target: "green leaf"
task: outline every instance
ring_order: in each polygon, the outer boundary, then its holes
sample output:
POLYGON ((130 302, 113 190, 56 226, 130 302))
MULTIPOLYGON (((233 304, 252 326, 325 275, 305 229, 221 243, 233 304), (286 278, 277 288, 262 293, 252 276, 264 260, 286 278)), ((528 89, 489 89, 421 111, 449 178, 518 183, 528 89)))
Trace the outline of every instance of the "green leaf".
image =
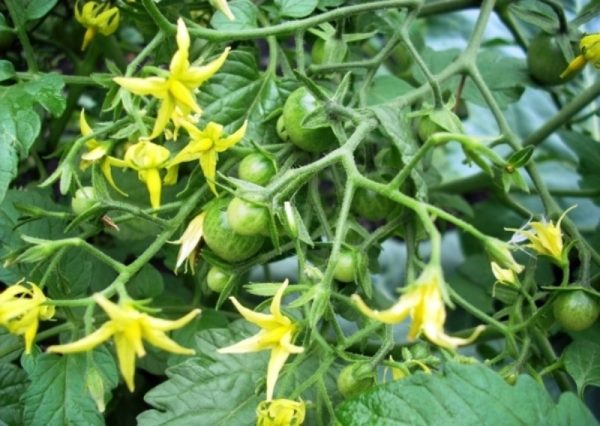
POLYGON ((375 77, 372 84, 369 89, 367 96, 367 101, 369 105, 375 105, 384 103, 409 92, 413 87, 405 81, 393 75, 384 75, 375 77))
MULTIPOLYGON (((54 218, 43 218, 22 224, 20 220, 21 214, 14 204, 23 204, 34 205, 39 208, 48 211, 64 211, 63 207, 56 204, 50 199, 51 189, 36 189, 32 190, 9 190, 4 200, 0 205, 0 259, 11 253, 28 245, 22 240, 21 235, 26 235, 39 238, 50 239, 65 238, 64 230, 65 222, 54 218)), ((19 265, 6 267, 0 261, 0 280, 8 283, 15 282, 24 277, 30 277, 32 268, 19 265)))
POLYGON ((4 198, 9 184, 16 175, 17 171, 18 161, 27 157, 30 148, 39 134, 41 127, 40 118, 33 107, 38 104, 57 117, 64 110, 66 103, 65 98, 62 94, 64 82, 58 74, 47 74, 33 80, 5 87, 0 87, 0 203, 4 198))
POLYGON ((40 18, 47 14, 56 4, 59 0, 30 0, 23 2, 25 5, 25 9, 24 9, 26 20, 32 20, 40 18))
POLYGON ((4 81, 12 78, 16 75, 13 63, 7 60, 0 60, 0 81, 4 81))
MULTIPOLYGON (((23 419, 25 424, 34 426, 39 425, 61 425, 70 424, 103 425, 104 422, 86 388, 86 371, 87 367, 86 354, 80 354, 61 356, 46 354, 42 354, 37 358, 30 376, 31 384, 23 395, 22 401, 24 405, 23 419)), ((105 352, 94 351, 94 356, 97 366, 105 365, 104 357, 109 355, 105 352)))
POLYGON ((12 361, 18 358, 22 352, 24 345, 22 336, 17 336, 10 333, 4 327, 0 327, 0 363, 7 363, 12 361))
POLYGON ((194 345, 198 355, 181 364, 167 370, 168 380, 148 392, 145 397, 146 402, 156 408, 138 415, 138 423, 147 426, 168 424, 173 425, 188 425, 193 424, 197 426, 254 425, 256 405, 265 398, 256 390, 257 384, 266 377, 267 352, 239 354, 218 354, 217 349, 233 344, 254 333, 254 328, 241 321, 232 326, 231 329, 210 329, 198 333, 194 345))
MULTIPOLYGON (((477 56, 477 65, 482 75, 485 82, 494 95, 497 102, 501 108, 505 108, 510 104, 519 100, 525 89, 524 82, 527 81, 528 75, 525 63, 522 59, 511 58, 501 51, 492 49, 481 51, 477 56)), ((463 93, 463 98, 467 100, 487 108, 487 104, 474 83, 468 78, 463 93)))
POLYGON ((562 356, 567 372, 573 377, 579 392, 581 396, 588 385, 600 386, 600 345, 596 342, 585 340, 576 340, 567 347, 562 356))
POLYGON ((275 4, 280 8, 280 12, 282 16, 294 18, 301 18, 305 17, 309 15, 314 11, 318 4, 318 0, 275 0, 275 4))
POLYGON ((553 402, 545 389, 529 376, 520 376, 516 384, 512 386, 508 384, 494 371, 482 365, 464 365, 448 362, 442 374, 429 375, 422 373, 418 373, 405 379, 380 386, 340 405, 335 412, 339 425, 346 426, 372 424, 382 425, 400 424, 423 425, 528 425, 537 424, 556 425, 571 424, 581 426, 597 424, 593 416, 581 401, 572 394, 563 394, 557 404, 553 402))
POLYGON ((228 4, 232 12, 235 17, 235 21, 230 21, 221 11, 216 11, 211 20, 211 26, 220 31, 233 31, 256 28, 257 24, 258 8, 249 0, 235 0, 228 3, 228 4))
POLYGON ((28 378, 26 372, 12 364, 1 363, 0 366, 0 424, 5 425, 17 426, 23 424, 22 417, 22 407, 19 400, 28 384, 28 378))
POLYGON ((238 49, 229 55, 228 59, 219 72, 204 85, 198 99, 204 110, 202 125, 206 124, 206 120, 217 122, 225 126, 228 133, 237 130, 248 118, 248 128, 245 139, 254 141, 258 144, 267 144, 280 142, 275 129, 275 121, 267 118, 275 111, 281 108, 290 91, 290 85, 277 79, 270 73, 260 73, 258 69, 257 51, 249 49, 238 49))

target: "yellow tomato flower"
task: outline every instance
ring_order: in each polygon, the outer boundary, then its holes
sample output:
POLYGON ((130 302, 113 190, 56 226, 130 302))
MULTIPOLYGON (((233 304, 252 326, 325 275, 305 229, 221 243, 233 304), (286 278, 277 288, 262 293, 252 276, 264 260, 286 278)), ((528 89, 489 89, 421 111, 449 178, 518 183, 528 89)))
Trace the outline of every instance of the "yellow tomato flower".
POLYGON ((303 424, 305 417, 305 412, 306 410, 304 401, 296 401, 285 399, 275 399, 277 400, 263 401, 258 405, 256 412, 257 416, 257 426, 299 426, 303 424))
MULTIPOLYGON (((80 168, 83 170, 87 169, 91 164, 98 162, 100 163, 100 169, 110 184, 120 192, 113 180, 111 169, 111 161, 108 155, 108 153, 111 147, 111 143, 106 141, 99 141, 96 139, 90 139, 85 144, 88 150, 81 157, 80 168)), ((79 122, 81 134, 84 136, 92 135, 93 131, 89 125, 85 117, 85 110, 82 109, 79 122)))
POLYGON ((281 300, 288 283, 287 279, 277 291, 270 306, 270 314, 258 313, 242 306, 235 297, 229 298, 246 320, 258 326, 261 330, 255 335, 230 346, 218 350, 219 353, 240 353, 255 352, 270 349, 271 353, 267 373, 267 401, 271 401, 273 396, 275 386, 279 373, 290 354, 302 353, 305 348, 291 344, 297 331, 297 326, 287 317, 281 313, 281 300))
MULTIPOLYGON (((176 243, 181 245, 177 258, 175 272, 176 272, 183 263, 187 261, 190 266, 192 273, 194 273, 194 265, 197 253, 197 247, 203 235, 203 227, 205 215, 204 212, 194 217, 189 223, 181 237, 176 243)), ((185 270, 187 273, 187 264, 185 270)))
POLYGON ((207 182, 213 193, 217 196, 217 191, 215 186, 216 168, 219 153, 224 151, 237 143, 244 137, 247 127, 247 121, 235 132, 227 137, 223 137, 223 126, 210 121, 202 131, 194 125, 186 120, 182 125, 187 131, 190 137, 190 142, 169 162, 168 167, 172 167, 184 162, 194 161, 199 160, 200 165, 207 182))
POLYGON ((227 0, 208 0, 212 7, 213 7, 224 14, 230 21, 235 21, 235 17, 232 12, 228 4, 227 0))
POLYGON ((115 32, 119 25, 120 13, 118 7, 109 7, 109 3, 90 1, 80 7, 79 2, 76 2, 75 9, 75 19, 81 24, 87 28, 83 39, 82 50, 85 50, 94 37, 98 33, 108 36, 115 32))
POLYGON ((89 351, 112 337, 114 341, 121 373, 130 392, 134 390, 135 357, 144 357, 145 353, 143 341, 147 341, 154 346, 169 352, 185 355, 193 355, 196 351, 181 346, 167 336, 165 332, 181 328, 190 322, 200 313, 200 309, 194 309, 186 315, 174 321, 157 318, 138 311, 131 301, 123 301, 117 305, 100 294, 95 294, 94 299, 108 315, 110 320, 103 324, 99 329, 77 341, 71 343, 49 346, 48 352, 65 354, 89 351))
POLYGON ((566 69, 561 73, 560 77, 564 79, 570 75, 581 70, 585 66, 587 62, 591 62, 595 68, 600 68, 600 32, 583 37, 580 42, 580 54, 571 61, 566 69))
POLYGON ((228 48, 215 60, 203 66, 191 66, 189 60, 190 37, 184 22, 180 17, 177 23, 177 33, 176 38, 178 49, 171 61, 167 77, 157 77, 139 78, 117 77, 112 80, 127 90, 137 95, 151 95, 161 100, 154 127, 150 139, 155 138, 161 134, 170 120, 174 121, 178 127, 180 116, 187 117, 192 112, 199 115, 202 111, 195 98, 194 93, 201 85, 218 71, 225 61, 230 49, 228 48))
POLYGON ((50 305, 44 305, 47 299, 40 288, 33 283, 28 282, 26 286, 19 282, 9 287, 0 293, 0 325, 6 327, 10 333, 17 335, 23 335, 25 340, 25 354, 31 353, 31 349, 38 329, 39 320, 48 320, 54 316, 55 310, 54 306, 50 305))
POLYGON ((394 324, 402 322, 406 317, 410 316, 412 320, 408 335, 408 340, 413 341, 422 333, 432 342, 438 346, 453 349, 460 345, 465 345, 475 340, 482 330, 482 326, 478 327, 471 337, 465 339, 448 336, 444 331, 444 325, 446 317, 446 313, 442 293, 443 280, 440 268, 436 266, 428 266, 414 284, 409 286, 396 304, 384 311, 371 310, 357 294, 353 295, 352 299, 363 314, 378 321, 388 324, 394 324))
POLYGON ((555 224, 551 221, 541 220, 543 221, 533 221, 529 223, 530 229, 507 229, 515 232, 513 239, 516 243, 525 239, 531 242, 526 246, 531 248, 539 254, 549 257, 560 265, 564 265, 567 262, 560 225, 566 214, 577 206, 572 206, 563 213, 555 224))
MULTIPOLYGON (((156 208, 160 207, 162 185, 159 170, 165 167, 170 155, 170 151, 166 148, 146 140, 143 140, 129 147, 126 152, 123 160, 112 157, 108 157, 108 165, 123 168, 132 168, 138 172, 138 178, 146 184, 150 197, 151 207, 156 208)), ((110 177, 109 181, 114 188, 120 192, 123 193, 114 183, 110 177)))
POLYGON ((516 286, 518 287, 520 284, 516 273, 512 270, 503 268, 495 262, 491 262, 491 266, 492 272, 497 282, 502 284, 516 286))

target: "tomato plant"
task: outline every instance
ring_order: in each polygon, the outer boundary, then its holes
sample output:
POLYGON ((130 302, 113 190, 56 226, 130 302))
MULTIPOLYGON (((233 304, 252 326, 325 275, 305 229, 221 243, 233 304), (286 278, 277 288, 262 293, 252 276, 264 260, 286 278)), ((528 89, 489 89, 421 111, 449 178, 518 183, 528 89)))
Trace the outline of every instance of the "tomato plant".
POLYGON ((0 9, 0 424, 110 424, 277 425, 466 424, 477 418, 492 426, 510 423, 595 425, 600 415, 599 383, 600 239, 600 132, 598 115, 600 47, 598 2, 414 0, 211 0, 207 1, 3 0, 0 9))

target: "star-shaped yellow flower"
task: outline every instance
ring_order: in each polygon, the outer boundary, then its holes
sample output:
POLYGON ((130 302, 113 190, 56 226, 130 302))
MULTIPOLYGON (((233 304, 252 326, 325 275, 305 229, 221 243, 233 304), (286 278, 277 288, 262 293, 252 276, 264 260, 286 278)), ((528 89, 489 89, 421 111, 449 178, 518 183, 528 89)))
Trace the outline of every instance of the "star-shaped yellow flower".
POLYGON ((41 289, 32 283, 28 282, 26 286, 20 283, 15 284, 9 287, 0 293, 0 325, 6 327, 10 333, 17 335, 23 335, 25 340, 25 353, 29 355, 38 329, 39 320, 47 320, 53 317, 55 310, 54 306, 50 305, 44 305, 47 300, 41 289))
POLYGON ((255 335, 228 347, 219 349, 218 353, 240 353, 255 352, 270 349, 271 353, 267 373, 267 388, 266 393, 267 401, 271 401, 273 396, 275 386, 279 373, 290 354, 297 354, 303 352, 304 348, 291 344, 297 331, 297 326, 287 317, 281 313, 281 301, 288 282, 287 279, 275 294, 270 307, 270 314, 257 313, 241 305, 234 296, 229 298, 245 319, 262 329, 255 335))
POLYGON ((258 405, 256 412, 257 416, 257 426, 300 426, 304 422, 306 409, 304 401, 296 401, 285 399, 275 399, 277 400, 263 401, 258 405))
POLYGON ((150 138, 152 139, 160 135, 165 128, 169 120, 173 120, 178 127, 181 116, 188 117, 192 112, 199 116, 202 110, 196 101, 194 93, 198 87, 215 74, 221 67, 225 61, 230 49, 228 48, 215 60, 203 66, 191 66, 189 60, 190 37, 184 22, 180 17, 177 23, 177 33, 176 37, 178 49, 172 58, 167 77, 130 78, 126 77, 115 77, 114 81, 127 90, 137 95, 151 95, 161 100, 154 127, 150 138))
MULTIPOLYGON (((132 168, 138 172, 138 178, 146 184, 150 197, 151 207, 156 208, 160 207, 162 184, 159 170, 165 167, 170 156, 170 151, 166 148, 146 140, 143 140, 129 147, 125 153, 123 160, 108 156, 107 161, 109 165, 121 168, 132 168)), ((115 189, 124 194, 114 183, 111 176, 109 181, 115 189)), ((108 175, 112 175, 109 170, 108 175)))
POLYGON ((564 79, 570 75, 581 70, 585 66, 587 62, 591 62, 596 68, 600 68, 600 33, 588 35, 580 39, 580 54, 571 61, 566 69, 561 73, 560 77, 564 79))
POLYGON ((118 27, 120 18, 120 13, 118 7, 109 7, 109 3, 105 3, 93 1, 89 1, 82 7, 79 6, 79 2, 76 2, 75 9, 75 19, 81 24, 87 28, 82 45, 82 50, 85 50, 97 33, 99 33, 107 36, 115 32, 118 27))
POLYGON ((384 311, 371 310, 357 294, 353 295, 352 299, 363 314, 378 321, 388 324, 394 324, 402 322, 408 315, 413 320, 407 337, 409 341, 413 341, 422 333, 433 343, 441 347, 454 349, 458 346, 470 343, 483 331, 480 325, 470 338, 465 339, 448 336, 444 331, 444 326, 446 314, 442 293, 443 279, 440 267, 431 265, 423 271, 417 281, 408 287, 396 304, 384 311))
POLYGON ((526 239, 530 242, 527 246, 534 250, 539 254, 549 257, 560 265, 565 265, 567 261, 560 225, 566 214, 577 206, 572 206, 563 213, 555 224, 551 221, 541 220, 543 221, 533 221, 529 223, 530 229, 507 229, 515 232, 513 239, 514 243, 526 239))
POLYGON ((223 138, 223 126, 213 122, 209 122, 203 130, 198 129, 195 125, 185 120, 182 124, 190 136, 190 142, 169 162, 168 167, 170 168, 184 162, 194 161, 199 160, 200 165, 207 182, 211 190, 216 196, 217 192, 215 185, 216 169, 219 153, 224 151, 237 143, 244 137, 247 127, 247 121, 235 132, 229 136, 223 138))
POLYGON ((130 391, 134 391, 135 358, 145 356, 143 341, 147 341, 154 346, 169 352, 185 355, 193 355, 196 351, 181 346, 167 336, 165 332, 181 328, 191 321, 200 313, 200 309, 194 309, 182 318, 173 321, 157 318, 138 311, 132 301, 123 301, 117 305, 99 294, 95 294, 94 299, 108 315, 110 319, 94 332, 77 341, 61 345, 53 345, 48 348, 48 352, 67 354, 88 351, 101 344, 112 337, 115 344, 120 370, 126 384, 130 391))

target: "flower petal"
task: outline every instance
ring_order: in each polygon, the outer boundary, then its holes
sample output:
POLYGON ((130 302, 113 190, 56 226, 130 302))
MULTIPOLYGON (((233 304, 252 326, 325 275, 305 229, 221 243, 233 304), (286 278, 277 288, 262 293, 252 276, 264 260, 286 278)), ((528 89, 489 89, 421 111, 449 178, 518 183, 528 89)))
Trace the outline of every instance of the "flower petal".
POLYGON ((203 66, 191 66, 184 75, 179 76, 179 80, 187 87, 190 89, 196 89, 203 83, 214 75, 223 65, 230 51, 229 46, 218 58, 203 66))
POLYGON ((158 111, 157 117, 154 126, 152 133, 149 138, 153 139, 160 135, 166 127, 175 108, 175 103, 171 96, 166 96, 162 101, 158 111))
POLYGON ((217 157, 217 153, 213 150, 209 150, 209 151, 202 153, 200 157, 200 165, 208 185, 211 190, 214 194, 218 196, 215 184, 216 172, 217 157))
POLYGON ((136 355, 134 347, 127 337, 122 334, 117 334, 114 339, 120 371, 129 390, 133 393, 135 385, 134 381, 135 369, 135 361, 136 355))
POLYGON ((226 138, 219 140, 215 142, 215 150, 218 152, 222 152, 226 150, 232 146, 236 144, 241 140, 242 140, 245 135, 247 127, 248 121, 246 120, 240 128, 234 133, 226 138))
POLYGON ((288 357, 289 357, 289 352, 282 348, 277 347, 272 349, 271 354, 269 361, 267 370, 266 391, 266 400, 272 400, 275 387, 279 374, 288 357))
POLYGON ((74 342, 60 345, 53 345, 48 348, 46 352, 53 353, 61 353, 65 354, 89 351, 109 339, 115 332, 112 322, 108 322, 92 333, 74 342))
POLYGON ((125 89, 137 95, 151 95, 161 99, 167 97, 168 87, 168 83, 164 78, 158 77, 139 78, 127 77, 116 77, 112 80, 125 89))

